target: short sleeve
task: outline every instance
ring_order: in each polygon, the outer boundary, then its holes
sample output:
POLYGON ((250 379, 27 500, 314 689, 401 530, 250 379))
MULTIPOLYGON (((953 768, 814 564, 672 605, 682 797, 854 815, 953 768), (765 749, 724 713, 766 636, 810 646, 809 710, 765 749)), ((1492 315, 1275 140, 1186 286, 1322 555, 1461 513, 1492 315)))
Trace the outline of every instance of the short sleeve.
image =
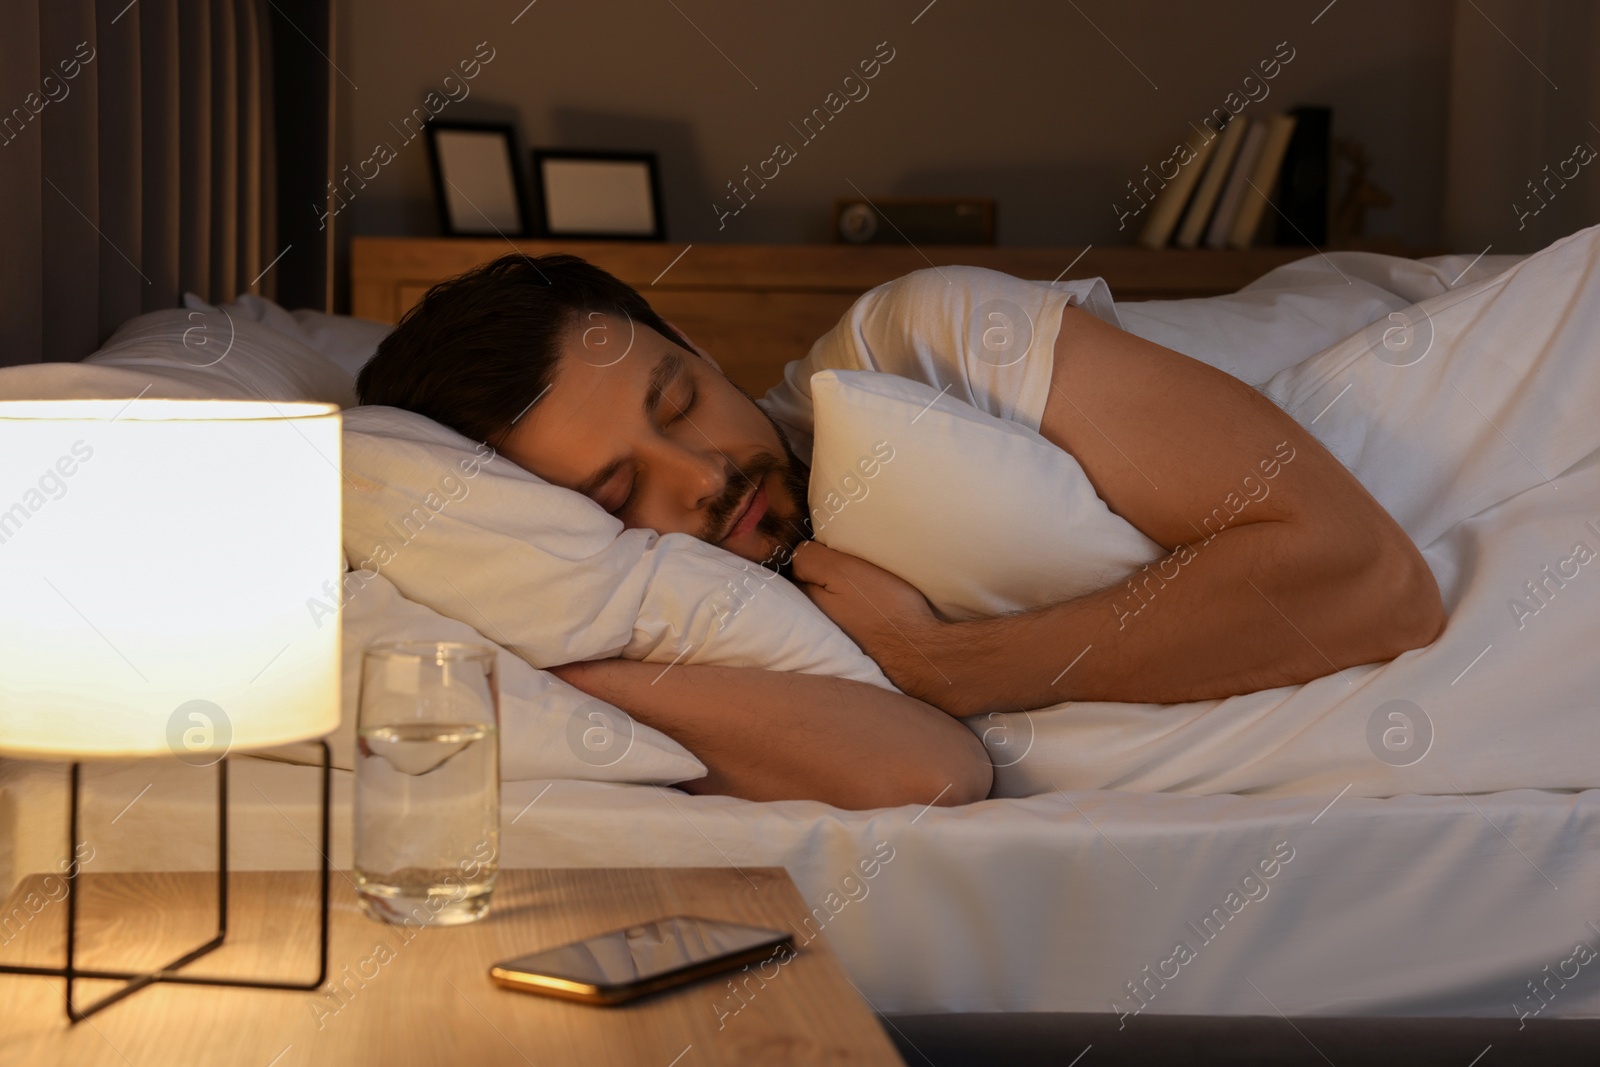
POLYGON ((997 271, 968 265, 922 269, 877 287, 862 295, 828 333, 815 342, 806 358, 787 365, 784 381, 768 392, 760 405, 783 427, 797 453, 810 457, 813 427, 810 376, 825 369, 878 371, 921 381, 990 414, 1038 430, 1050 389, 1055 341, 1064 307, 1079 306, 1121 329, 1109 288, 1101 278, 1052 283, 1022 279, 997 271))

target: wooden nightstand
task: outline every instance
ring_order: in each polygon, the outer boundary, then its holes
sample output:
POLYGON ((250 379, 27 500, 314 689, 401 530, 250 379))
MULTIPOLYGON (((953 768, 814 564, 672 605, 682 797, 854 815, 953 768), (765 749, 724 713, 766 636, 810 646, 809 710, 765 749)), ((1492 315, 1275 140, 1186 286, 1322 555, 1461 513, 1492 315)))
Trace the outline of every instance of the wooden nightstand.
MULTIPOLYGON (((360 913, 349 879, 334 875, 328 984, 318 994, 157 984, 71 1028, 65 1020, 61 979, 0 975, 0 1062, 23 1064, 203 1064, 293 1067, 304 1064, 638 1065, 684 1067, 708 1064, 899 1064, 903 1063, 825 941, 798 925, 810 912, 782 868, 672 868, 656 869, 502 871, 488 919, 461 927, 412 929, 381 924, 360 913), (492 962, 678 912, 793 930, 799 955, 763 977, 755 966, 620 1007, 577 1004, 501 989, 486 973, 492 962)), ((214 933, 214 875, 199 873, 107 874, 79 878, 81 967, 154 967, 214 933)), ((193 965, 193 973, 309 978, 315 972, 316 882, 313 872, 238 872, 230 879, 230 928, 227 944, 193 965)), ((60 880, 34 874, 21 882, 0 913, 0 958, 10 963, 59 964, 65 919, 60 880)), ((98 997, 115 983, 82 981, 82 997, 98 997)))

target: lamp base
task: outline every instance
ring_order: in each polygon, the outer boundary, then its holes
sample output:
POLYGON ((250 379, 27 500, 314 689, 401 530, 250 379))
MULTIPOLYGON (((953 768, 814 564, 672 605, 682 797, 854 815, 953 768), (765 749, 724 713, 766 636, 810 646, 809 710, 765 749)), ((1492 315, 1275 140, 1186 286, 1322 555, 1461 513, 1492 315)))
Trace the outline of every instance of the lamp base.
POLYGON ((74 1024, 157 982, 195 985, 309 991, 319 989, 326 981, 328 962, 331 828, 331 750, 325 740, 318 740, 322 754, 319 970, 312 981, 219 977, 198 977, 178 973, 180 969, 220 947, 226 939, 228 911, 228 757, 218 760, 218 925, 215 937, 153 971, 127 971, 83 968, 76 966, 78 864, 70 860, 76 855, 82 764, 72 763, 66 891, 67 917, 65 965, 57 967, 0 964, 0 972, 66 978, 65 1003, 68 1020, 74 1024), (125 980, 125 985, 83 1008, 74 1001, 74 982, 80 979, 125 980))

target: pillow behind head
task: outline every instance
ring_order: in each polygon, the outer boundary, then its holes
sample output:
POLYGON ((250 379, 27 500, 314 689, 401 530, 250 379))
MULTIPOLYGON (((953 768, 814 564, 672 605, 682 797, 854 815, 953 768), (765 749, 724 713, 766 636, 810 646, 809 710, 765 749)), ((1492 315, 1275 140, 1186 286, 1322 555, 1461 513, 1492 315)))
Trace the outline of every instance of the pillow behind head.
POLYGON ((254 294, 241 294, 231 303, 215 306, 192 293, 185 293, 183 299, 185 308, 210 313, 225 312, 234 319, 257 322, 312 349, 342 369, 353 381, 393 326, 352 316, 327 314, 314 309, 301 309, 291 312, 272 301, 254 294))
MULTIPOLYGON (((355 403, 354 381, 337 366, 302 343, 263 324, 234 315, 225 309, 167 309, 140 315, 123 323, 100 350, 82 361, 87 364, 145 371, 158 379, 170 379, 184 390, 203 389, 203 395, 224 399, 322 401, 349 407, 355 403)), ((148 396, 170 395, 154 388, 148 396)))
POLYGON ((1074 457, 1025 426, 995 417, 918 382, 878 372, 826 370, 810 378, 816 413, 809 502, 816 541, 859 557, 900 576, 921 591, 939 611, 956 619, 990 616, 1057 603, 1110 585, 1167 552, 1105 506, 1074 457))
POLYGON ((893 688, 873 662, 794 586, 774 573, 691 536, 627 528, 584 495, 544 482, 491 449, 415 412, 382 406, 359 406, 344 413, 344 547, 356 577, 382 573, 409 599, 466 623, 539 668, 580 660, 616 657, 667 663, 702 663, 826 674, 893 688))

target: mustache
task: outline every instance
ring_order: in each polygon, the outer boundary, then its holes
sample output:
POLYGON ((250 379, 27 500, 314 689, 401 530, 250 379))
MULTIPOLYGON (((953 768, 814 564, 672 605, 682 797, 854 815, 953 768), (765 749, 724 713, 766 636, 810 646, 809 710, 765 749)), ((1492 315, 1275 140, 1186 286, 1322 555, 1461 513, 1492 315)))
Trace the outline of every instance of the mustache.
POLYGON ((782 455, 767 451, 759 452, 745 468, 733 467, 734 473, 721 497, 707 509, 708 521, 699 539, 718 544, 727 531, 748 487, 756 486, 768 473, 779 472, 789 494, 799 510, 795 519, 782 518, 769 507, 756 527, 775 541, 774 553, 763 563, 782 573, 799 544, 811 536, 809 499, 809 466, 795 453, 787 432, 771 414, 764 409, 748 391, 730 382, 772 427, 782 455))
POLYGON ((751 489, 770 473, 786 471, 789 465, 780 457, 769 452, 758 453, 745 467, 735 467, 721 495, 707 507, 705 527, 699 538, 712 543, 720 543, 729 531, 731 523, 751 489))

